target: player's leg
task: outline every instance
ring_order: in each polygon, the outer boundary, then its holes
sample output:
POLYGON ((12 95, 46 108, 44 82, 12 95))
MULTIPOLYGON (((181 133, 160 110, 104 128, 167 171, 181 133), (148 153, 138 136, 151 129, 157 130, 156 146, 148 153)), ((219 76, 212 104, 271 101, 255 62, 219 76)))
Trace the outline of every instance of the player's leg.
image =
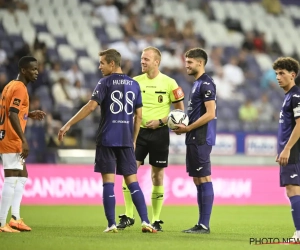
POLYGON ((4 174, 4 181, 2 189, 1 201, 0 206, 0 231, 3 232, 21 232, 19 231, 11 228, 6 222, 8 214, 13 198, 19 174, 21 169, 22 171, 23 167, 24 166, 20 163, 19 154, 1 154, 2 162, 3 160, 4 174))
POLYGON ((23 164, 23 170, 20 171, 18 179, 16 185, 13 198, 12 201, 11 209, 12 217, 9 223, 9 224, 12 228, 17 229, 21 231, 31 231, 31 228, 27 225, 25 224, 23 220, 20 216, 20 208, 24 190, 25 185, 28 178, 28 174, 25 162, 23 164))
POLYGON ((94 171, 100 173, 101 173, 103 184, 103 195, 102 195, 105 214, 108 224, 107 228, 104 231, 105 233, 110 232, 117 232, 115 217, 115 208, 116 202, 114 190, 115 174, 116 162, 116 158, 113 149, 109 147, 97 146, 96 150, 95 163, 95 167, 94 171))
POLYGON ((164 182, 163 184, 164 176, 164 168, 168 167, 169 143, 170 140, 169 135, 169 130, 167 126, 166 126, 153 131, 151 141, 149 153, 149 162, 152 166, 151 177, 153 186, 152 187, 152 194, 151 198, 152 206, 152 225, 159 231, 163 231, 161 225, 159 225, 164 223, 160 218, 161 213, 164 200, 164 182))
POLYGON ((117 174, 123 175, 127 186, 131 194, 132 200, 137 210, 142 222, 142 231, 145 232, 157 232, 151 225, 149 221, 148 216, 147 208, 145 200, 144 195, 138 183, 136 174, 137 172, 137 167, 133 148, 124 148, 120 149, 117 157, 117 174))
POLYGON ((280 168, 280 182, 281 186, 285 186, 286 190, 286 193, 290 201, 291 205, 292 216, 295 228, 295 232, 293 236, 294 239, 300 242, 300 164, 288 164, 288 165, 280 168))
POLYGON ((164 200, 164 185, 163 181, 164 177, 164 168, 162 167, 158 167, 152 166, 151 177, 153 186, 152 187, 151 204, 152 202, 152 219, 151 221, 153 226, 159 231, 163 231, 162 228, 163 227, 159 224, 163 224, 163 222, 160 218, 164 200))
POLYGON ((187 145, 187 153, 186 157, 187 167, 187 171, 191 177, 192 177, 197 189, 197 200, 199 212, 199 216, 198 223, 193 227, 189 229, 182 231, 188 233, 195 233, 206 234, 210 233, 210 226, 209 226, 212 209, 214 198, 214 193, 213 186, 211 180, 211 170, 210 155, 212 147, 208 145, 204 144, 205 145, 187 145))
MULTIPOLYGON (((120 220, 117 226, 118 229, 124 229, 129 226, 132 226, 134 223, 134 205, 131 196, 130 191, 127 186, 124 179, 123 180, 122 187, 124 200, 125 210, 125 214, 123 214, 119 215, 120 220)), ((144 160, 146 157, 148 153, 147 138, 148 131, 145 129, 141 129, 137 139, 135 154, 136 158, 136 163, 138 168, 142 165, 144 164, 144 160)))

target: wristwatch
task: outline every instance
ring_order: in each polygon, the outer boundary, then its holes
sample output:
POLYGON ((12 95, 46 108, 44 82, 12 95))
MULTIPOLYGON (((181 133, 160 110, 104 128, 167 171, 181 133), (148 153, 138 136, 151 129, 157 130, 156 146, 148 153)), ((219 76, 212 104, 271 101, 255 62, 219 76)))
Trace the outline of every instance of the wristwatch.
POLYGON ((163 119, 159 119, 159 126, 164 126, 164 124, 162 120, 163 119))

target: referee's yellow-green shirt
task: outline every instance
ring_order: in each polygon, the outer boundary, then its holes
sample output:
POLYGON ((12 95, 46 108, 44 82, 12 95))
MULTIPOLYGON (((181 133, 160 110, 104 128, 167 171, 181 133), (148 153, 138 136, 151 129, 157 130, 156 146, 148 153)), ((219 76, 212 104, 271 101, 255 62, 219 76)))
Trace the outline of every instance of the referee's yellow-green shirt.
POLYGON ((141 127, 146 127, 146 122, 153 120, 157 120, 165 117, 169 114, 170 110, 171 103, 175 103, 184 99, 184 94, 182 90, 178 85, 175 80, 166 75, 160 72, 154 79, 149 79, 146 73, 132 78, 139 83, 141 89, 142 97, 143 108, 142 117, 142 122, 141 127))

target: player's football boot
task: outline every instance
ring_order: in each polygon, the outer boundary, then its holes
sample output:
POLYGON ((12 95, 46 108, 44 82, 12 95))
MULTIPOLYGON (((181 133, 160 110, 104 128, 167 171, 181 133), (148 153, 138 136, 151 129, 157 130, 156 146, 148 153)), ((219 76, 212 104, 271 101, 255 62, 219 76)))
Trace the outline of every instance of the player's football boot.
POLYGON ((0 231, 2 232, 9 233, 20 233, 20 231, 18 230, 16 230, 10 227, 9 224, 7 224, 2 227, 0 227, 0 231))
POLYGON ((181 231, 185 233, 201 234, 210 234, 210 230, 211 229, 207 228, 201 224, 200 225, 196 225, 193 227, 189 229, 185 230, 181 231))
POLYGON ((152 223, 153 229, 154 227, 156 231, 160 231, 163 232, 162 227, 163 226, 159 225, 165 223, 161 220, 157 220, 159 221, 154 221, 156 222, 152 223))
POLYGON ((9 226, 14 229, 16 229, 20 231, 31 231, 32 229, 24 223, 23 219, 21 218, 18 220, 16 220, 12 218, 11 219, 9 223, 9 226))
POLYGON ((294 235, 291 237, 291 242, 297 243, 300 244, 300 231, 295 231, 294 235))
POLYGON ((112 225, 111 227, 108 227, 102 232, 107 233, 118 233, 118 229, 117 229, 116 225, 112 225))
POLYGON ((157 233, 157 231, 149 222, 149 224, 144 221, 142 223, 142 232, 145 233, 157 233))
POLYGON ((117 228, 121 230, 123 230, 127 227, 134 225, 135 221, 135 219, 133 218, 131 218, 127 216, 124 213, 123 215, 119 215, 120 220, 119 223, 118 225, 117 223, 117 228))

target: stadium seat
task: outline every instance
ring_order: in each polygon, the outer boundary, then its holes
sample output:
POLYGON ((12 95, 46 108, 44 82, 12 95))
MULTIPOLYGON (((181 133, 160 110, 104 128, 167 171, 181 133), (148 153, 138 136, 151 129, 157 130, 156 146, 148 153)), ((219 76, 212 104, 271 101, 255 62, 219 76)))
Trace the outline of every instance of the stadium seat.
POLYGON ((83 72, 84 73, 95 73, 97 70, 97 65, 93 60, 88 57, 79 57, 77 61, 78 61, 78 65, 79 67, 83 72))
POLYGON ((75 49, 85 49, 85 46, 78 34, 74 32, 68 32, 66 36, 67 40, 69 44, 70 45, 75 49))
POLYGON ((39 41, 45 42, 48 48, 54 48, 56 45, 55 40, 51 34, 45 32, 41 32, 40 34, 39 32, 37 36, 39 41))
POLYGON ((36 31, 33 27, 29 27, 25 30, 22 30, 21 34, 24 41, 29 44, 33 44, 34 40, 35 42, 36 35, 36 31))
POLYGON ((69 61, 73 61, 75 60, 77 56, 75 52, 70 46, 65 44, 62 44, 58 46, 58 53, 61 59, 64 60, 69 61))
POLYGON ((272 68, 273 61, 272 60, 269 55, 262 53, 258 53, 260 54, 256 54, 255 57, 256 60, 261 69, 264 71, 269 69, 272 68))
POLYGON ((123 39, 124 35, 122 31, 119 26, 112 24, 106 24, 105 29, 106 32, 110 40, 119 40, 123 39))

